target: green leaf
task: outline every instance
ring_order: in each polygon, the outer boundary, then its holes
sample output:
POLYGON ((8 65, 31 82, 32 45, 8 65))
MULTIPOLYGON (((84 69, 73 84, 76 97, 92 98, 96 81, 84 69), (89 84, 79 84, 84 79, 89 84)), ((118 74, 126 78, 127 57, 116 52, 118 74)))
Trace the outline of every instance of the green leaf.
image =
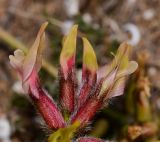
POLYGON ((70 142, 72 139, 74 135, 74 134, 79 126, 80 126, 80 122, 78 121, 75 122, 75 123, 71 125, 64 128, 61 128, 57 130, 57 131, 50 135, 49 139, 47 140, 50 142, 70 142))

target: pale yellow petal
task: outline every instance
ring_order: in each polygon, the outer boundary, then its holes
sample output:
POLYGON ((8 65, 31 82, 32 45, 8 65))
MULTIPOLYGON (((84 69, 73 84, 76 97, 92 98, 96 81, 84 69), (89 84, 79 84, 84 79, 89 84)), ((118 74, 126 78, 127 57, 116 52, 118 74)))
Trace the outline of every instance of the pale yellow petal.
POLYGON ((68 35, 64 37, 66 38, 63 39, 63 46, 60 57, 60 63, 63 69, 64 67, 65 69, 67 68, 67 64, 68 60, 70 60, 74 55, 75 57, 76 47, 77 31, 78 26, 76 25, 74 25, 68 35))
POLYGON ((44 33, 46 26, 47 28, 48 22, 46 22, 43 24, 42 25, 38 33, 35 41, 33 45, 30 49, 24 61, 23 68, 23 81, 27 80, 28 76, 29 77, 33 70, 34 69, 38 72, 41 66, 42 56, 42 52, 44 48, 44 47, 43 43, 44 45, 45 35, 44 33))
POLYGON ((10 55, 9 57, 10 61, 10 63, 12 66, 12 67, 16 69, 19 73, 22 72, 22 67, 25 56, 22 50, 18 49, 14 52, 14 55, 10 55))
POLYGON ((83 54, 83 64, 85 68, 92 72, 96 72, 98 68, 97 60, 96 55, 91 45, 87 39, 85 38, 83 38, 84 49, 83 54))

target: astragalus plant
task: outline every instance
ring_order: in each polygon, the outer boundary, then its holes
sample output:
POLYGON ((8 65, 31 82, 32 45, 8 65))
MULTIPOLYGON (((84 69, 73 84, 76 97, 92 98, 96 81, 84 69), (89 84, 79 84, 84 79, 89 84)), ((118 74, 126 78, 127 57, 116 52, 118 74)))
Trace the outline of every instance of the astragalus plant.
POLYGON ((126 43, 122 43, 119 48, 112 62, 108 65, 98 68, 96 56, 92 47, 88 40, 84 37, 82 38, 84 47, 83 52, 82 79, 80 84, 77 83, 76 75, 75 62, 76 49, 77 31, 78 26, 76 25, 72 27, 68 35, 64 37, 63 42, 63 46, 60 57, 59 78, 59 101, 56 103, 49 95, 46 90, 42 88, 39 77, 38 73, 41 67, 42 59, 42 54, 44 49, 45 39, 45 35, 44 31, 48 23, 46 21, 41 27, 34 43, 27 54, 25 55, 23 51, 19 50, 19 49, 14 52, 14 55, 9 56, 11 65, 16 69, 22 81, 22 85, 24 90, 28 95, 39 112, 45 121, 49 129, 53 130, 53 133, 49 136, 48 141, 51 142, 102 142, 105 140, 102 140, 90 137, 78 137, 78 131, 86 128, 93 119, 97 111, 105 107, 106 103, 110 98, 121 95, 123 94, 126 78, 127 76, 135 71, 137 67, 137 63, 134 61, 129 61, 129 55, 131 47, 126 43))

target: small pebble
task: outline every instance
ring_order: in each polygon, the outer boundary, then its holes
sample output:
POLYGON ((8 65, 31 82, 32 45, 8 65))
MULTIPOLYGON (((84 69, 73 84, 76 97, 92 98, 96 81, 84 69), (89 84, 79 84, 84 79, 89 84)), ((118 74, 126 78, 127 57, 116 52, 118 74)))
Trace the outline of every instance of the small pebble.
POLYGON ((68 16, 74 16, 78 14, 79 12, 79 0, 64 0, 65 9, 67 13, 68 16))
POLYGON ((78 84, 80 85, 81 84, 82 76, 82 70, 80 69, 76 71, 78 72, 76 73, 77 75, 78 84))
POLYGON ((154 67, 150 67, 148 70, 148 75, 151 76, 155 76, 157 73, 157 69, 154 67))
POLYGON ((22 87, 22 83, 20 81, 16 81, 13 85, 12 87, 13 91, 19 94, 25 94, 25 93, 22 87))
POLYGON ((88 24, 91 24, 92 20, 92 18, 90 14, 89 13, 85 13, 82 18, 83 18, 83 21, 88 24))
POLYGON ((73 21, 69 20, 68 20, 64 22, 62 27, 61 30, 64 35, 68 34, 70 30, 74 23, 73 21))
POLYGON ((136 0, 128 0, 129 7, 130 6, 134 6, 132 5, 136 3, 136 0))
POLYGON ((137 27, 138 26, 132 23, 128 23, 124 25, 124 29, 125 31, 130 33, 131 35, 131 39, 127 40, 129 41, 127 42, 133 46, 136 46, 139 42, 141 38, 141 36, 139 28, 137 27))
POLYGON ((145 20, 150 20, 154 17, 155 13, 153 9, 149 9, 145 11, 144 10, 143 17, 145 20))
POLYGON ((11 127, 8 120, 7 120, 5 116, 1 116, 0 119, 0 140, 2 140, 2 142, 10 142, 11 128, 11 127))

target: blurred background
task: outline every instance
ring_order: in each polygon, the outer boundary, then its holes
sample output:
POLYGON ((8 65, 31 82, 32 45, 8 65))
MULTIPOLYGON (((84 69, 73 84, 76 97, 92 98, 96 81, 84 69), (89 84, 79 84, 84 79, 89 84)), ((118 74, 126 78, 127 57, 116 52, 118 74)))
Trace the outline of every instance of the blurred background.
MULTIPOLYGON (((108 103, 108 107, 103 109, 97 114, 93 123, 90 128, 86 130, 85 135, 95 136, 107 140, 112 141, 129 142, 133 141, 138 142, 157 142, 160 137, 160 46, 160 0, 0 0, 0 142, 44 142, 50 132, 41 123, 41 119, 38 115, 32 104, 23 93, 17 74, 14 69, 10 66, 8 57, 15 49, 19 48, 25 50, 30 47, 35 39, 37 33, 40 26, 44 21, 48 21, 49 25, 46 31, 47 39, 46 43, 47 49, 45 53, 46 63, 40 72, 41 80, 44 86, 55 99, 58 97, 58 82, 56 78, 63 35, 67 34, 73 24, 79 24, 79 35, 87 37, 92 44, 97 55, 99 67, 111 61, 114 56, 110 53, 115 53, 120 43, 127 40, 133 47, 133 51, 132 58, 139 63, 139 69, 129 78, 124 95, 111 99, 108 103)), ((77 49, 77 69, 80 70, 82 63, 82 45, 80 39, 77 49)))

